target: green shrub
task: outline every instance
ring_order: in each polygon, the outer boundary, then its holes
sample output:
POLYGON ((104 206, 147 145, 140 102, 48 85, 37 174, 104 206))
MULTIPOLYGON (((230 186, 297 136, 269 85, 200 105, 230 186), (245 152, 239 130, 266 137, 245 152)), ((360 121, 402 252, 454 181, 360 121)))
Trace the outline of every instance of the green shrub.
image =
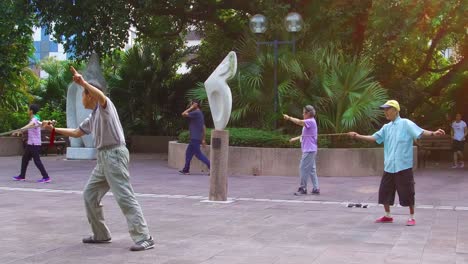
POLYGON ((26 125, 29 121, 28 112, 27 114, 26 108, 24 111, 12 112, 10 110, 0 109, 0 132, 5 132, 11 130, 20 128, 26 125))
POLYGON ((347 136, 348 135, 345 135, 341 136, 324 136, 321 138, 328 140, 328 144, 329 148, 368 148, 383 147, 383 145, 379 145, 374 142, 369 142, 361 140, 352 139, 347 136))
POLYGON ((53 107, 49 104, 44 105, 46 106, 41 107, 39 112, 38 113, 39 117, 40 115, 41 120, 53 120, 57 121, 56 126, 57 127, 67 127, 66 124, 66 113, 59 108, 57 107, 53 107))
MULTIPOLYGON (((229 143, 231 146, 256 147, 289 148, 293 147, 300 148, 300 142, 298 141, 291 143, 289 141, 290 138, 295 136, 285 135, 275 131, 266 131, 257 129, 249 128, 228 128, 230 138, 229 143)), ((189 143, 189 131, 184 131, 179 134, 178 141, 182 143, 189 143)), ((329 141, 325 138, 320 138, 318 143, 320 147, 328 147, 329 141)), ((206 141, 209 142, 211 137, 211 129, 207 129, 206 137, 206 141)))

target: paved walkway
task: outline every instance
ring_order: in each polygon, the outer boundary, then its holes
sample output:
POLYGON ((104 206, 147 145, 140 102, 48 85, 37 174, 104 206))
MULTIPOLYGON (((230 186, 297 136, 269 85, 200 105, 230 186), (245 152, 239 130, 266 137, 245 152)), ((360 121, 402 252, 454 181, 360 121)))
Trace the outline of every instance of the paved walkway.
POLYGON ((54 264, 59 263, 120 263, 209 264, 254 263, 259 264, 320 263, 329 264, 352 263, 468 263, 468 175, 465 169, 449 170, 447 164, 416 172, 417 226, 406 228, 407 208, 393 208, 395 224, 374 224, 373 220, 382 215, 383 208, 375 205, 379 181, 379 177, 320 177, 322 194, 318 196, 295 197, 291 194, 297 187, 297 177, 237 176, 229 178, 229 195, 235 202, 228 204, 203 203, 208 193, 209 176, 203 175, 179 176, 174 169, 167 168, 165 156, 133 154, 131 165, 132 182, 151 230, 157 241, 156 249, 143 252, 131 252, 127 249, 132 243, 128 234, 125 220, 111 195, 104 198, 106 220, 113 234, 113 243, 104 245, 83 245, 80 240, 91 232, 85 216, 81 191, 95 163, 91 161, 65 161, 62 156, 50 156, 43 159, 54 182, 47 184, 34 183, 39 174, 33 163, 29 165, 28 182, 14 182, 10 180, 19 170, 20 157, 0 157, 0 234, 0 263, 54 264), (370 208, 346 208, 348 202, 368 203, 370 208))

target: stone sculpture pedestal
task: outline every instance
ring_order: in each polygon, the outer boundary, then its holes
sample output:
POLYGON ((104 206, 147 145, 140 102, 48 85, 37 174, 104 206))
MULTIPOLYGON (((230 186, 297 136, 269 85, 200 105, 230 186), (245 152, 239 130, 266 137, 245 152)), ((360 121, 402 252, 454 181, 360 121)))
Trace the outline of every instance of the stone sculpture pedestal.
POLYGON ((213 130, 211 136, 210 163, 211 161, 210 176, 210 186, 209 201, 227 201, 228 179, 228 161, 229 139, 229 132, 226 130, 213 130))
POLYGON ((76 147, 68 147, 66 153, 66 158, 69 160, 91 160, 96 159, 97 150, 96 148, 76 147))

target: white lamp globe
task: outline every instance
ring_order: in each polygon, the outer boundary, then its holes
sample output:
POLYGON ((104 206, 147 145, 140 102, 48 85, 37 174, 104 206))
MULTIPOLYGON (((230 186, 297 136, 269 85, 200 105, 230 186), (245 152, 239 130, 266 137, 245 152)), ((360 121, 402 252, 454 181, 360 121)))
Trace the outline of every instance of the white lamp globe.
POLYGON ((285 17, 284 22, 284 24, 288 32, 297 32, 301 31, 303 26, 303 22, 302 18, 300 14, 295 12, 291 12, 285 17))
POLYGON ((265 32, 267 28, 267 20, 265 16, 260 14, 256 14, 250 18, 250 22, 249 25, 252 32, 256 34, 261 34, 265 32))

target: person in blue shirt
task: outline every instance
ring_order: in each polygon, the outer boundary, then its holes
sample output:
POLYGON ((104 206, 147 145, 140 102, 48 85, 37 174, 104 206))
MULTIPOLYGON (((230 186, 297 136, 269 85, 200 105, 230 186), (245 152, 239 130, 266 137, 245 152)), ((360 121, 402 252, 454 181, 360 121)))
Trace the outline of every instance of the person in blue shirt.
POLYGON ((183 169, 179 171, 180 174, 184 174, 186 175, 190 173, 190 164, 192 159, 194 155, 208 167, 208 171, 210 168, 210 162, 208 158, 202 153, 200 148, 201 144, 206 145, 205 137, 206 133, 206 128, 204 122, 204 117, 202 112, 200 109, 200 101, 196 99, 193 99, 189 108, 185 110, 181 115, 189 119, 189 123, 190 141, 188 146, 186 150, 186 156, 185 165, 183 169))
POLYGON ((377 223, 392 223, 393 219, 390 213, 390 205, 394 205, 395 193, 398 192, 400 205, 409 207, 410 211, 410 216, 407 222, 407 226, 414 226, 416 223, 414 216, 415 194, 413 171, 412 172, 413 162, 413 141, 423 136, 438 136, 445 135, 445 131, 441 129, 434 131, 430 131, 422 129, 410 120, 400 117, 399 113, 400 109, 399 103, 394 100, 389 100, 379 108, 384 109, 385 116, 390 122, 386 124, 378 131, 372 135, 361 135, 355 132, 349 132, 348 135, 353 138, 374 142, 380 144, 384 143, 384 171, 379 190, 379 204, 383 204, 385 209, 386 215, 376 220, 377 223))

